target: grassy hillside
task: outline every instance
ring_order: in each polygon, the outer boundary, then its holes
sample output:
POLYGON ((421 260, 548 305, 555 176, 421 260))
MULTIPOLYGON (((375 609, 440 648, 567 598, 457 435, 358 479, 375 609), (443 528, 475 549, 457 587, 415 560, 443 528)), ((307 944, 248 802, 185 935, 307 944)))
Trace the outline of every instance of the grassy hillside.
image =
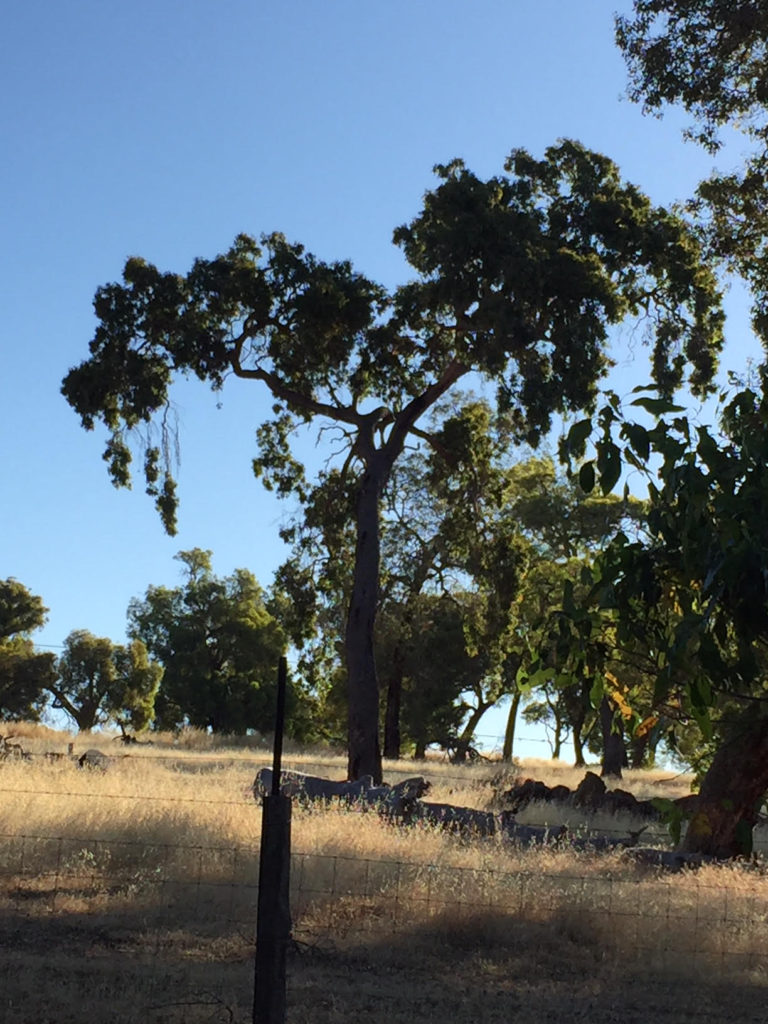
MULTIPOLYGON (((396 828, 371 815, 337 808, 305 810, 293 808, 292 903, 295 941, 289 962, 289 1021, 310 1024, 361 1019, 374 1022, 450 1019, 457 1024, 472 1021, 606 1021, 755 1020, 768 995, 768 879, 760 868, 729 866, 671 875, 640 866, 618 853, 598 855, 551 847, 524 850, 496 838, 466 841, 429 827, 396 828)), ((12 730, 32 759, 0 762, 0 1021, 249 1021, 261 809, 251 796, 255 771, 269 760, 268 750, 214 744, 209 737, 157 738, 153 746, 123 746, 102 735, 78 738, 29 727, 12 730), (73 758, 93 746, 111 754, 106 770, 81 770, 73 758)), ((554 762, 527 762, 500 775, 500 765, 457 766, 433 761, 386 763, 389 781, 424 772, 433 783, 428 799, 484 809, 494 805, 516 775, 575 786, 584 774, 554 762)), ((685 795, 691 779, 661 772, 629 774, 620 784, 640 797, 685 795)), ((326 751, 290 751, 285 758, 293 766, 340 779, 345 760, 326 751)), ((621 832, 636 823, 613 818, 598 822, 568 813, 572 830, 597 826, 621 832)), ((521 820, 558 823, 554 807, 530 805, 521 820)))

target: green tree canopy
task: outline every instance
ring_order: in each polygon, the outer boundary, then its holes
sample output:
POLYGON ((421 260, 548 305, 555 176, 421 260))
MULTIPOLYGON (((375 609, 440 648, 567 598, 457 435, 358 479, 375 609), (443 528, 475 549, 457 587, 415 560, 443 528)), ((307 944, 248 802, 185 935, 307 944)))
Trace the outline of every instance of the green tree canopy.
POLYGON ((46 702, 45 689, 55 676, 54 654, 36 652, 29 634, 43 626, 48 612, 41 598, 33 594, 22 584, 12 578, 0 581, 0 719, 38 719, 46 702))
POLYGON ((377 655, 385 665, 396 658, 401 662, 402 684, 401 730, 404 742, 411 747, 416 758, 423 758, 429 744, 455 747, 461 732, 461 724, 467 710, 461 699, 463 694, 472 689, 489 670, 482 653, 469 651, 465 636, 466 610, 454 595, 432 593, 419 593, 412 597, 406 614, 393 603, 384 605, 377 628, 377 655))
POLYGON ((425 195, 422 211, 394 234, 416 278, 391 292, 353 270, 349 261, 325 263, 277 233, 257 241, 241 234, 225 255, 196 261, 188 274, 165 273, 137 256, 126 261, 122 281, 98 289, 94 304, 98 323, 87 360, 67 373, 62 391, 89 430, 100 420, 110 432, 105 457, 116 485, 129 483, 133 441, 141 437, 145 478, 168 531, 175 528, 176 499, 167 429, 171 385, 177 375, 194 376, 218 390, 230 375, 262 385, 273 395, 274 418, 260 425, 256 473, 281 494, 306 495, 304 468, 291 453, 290 438, 295 426, 315 420, 339 425, 348 445, 343 470, 354 502, 355 566, 345 637, 349 709, 349 776, 382 775, 378 737, 378 689, 373 644, 379 573, 379 501, 393 468, 422 416, 468 374, 478 372, 495 383, 500 406, 519 437, 534 441, 548 431, 553 414, 593 406, 598 381, 608 369, 607 341, 610 327, 630 316, 642 316, 648 331, 654 378, 669 393, 688 375, 698 392, 709 387, 721 341, 722 316, 716 284, 685 221, 623 181, 611 160, 566 140, 548 149, 539 161, 523 150, 512 151, 502 174, 483 180, 458 161, 436 168, 439 184, 425 195))
MULTIPOLYGON (((651 653, 653 662, 653 705, 684 721, 695 721, 706 741, 718 730, 718 743, 701 787, 700 806, 683 843, 688 850, 726 856, 745 852, 744 837, 756 820, 757 808, 768 790, 768 700, 764 671, 768 654, 768 554, 764 516, 768 492, 768 406, 764 369, 756 382, 731 394, 723 406, 719 431, 692 421, 680 408, 658 399, 637 398, 632 402, 661 416, 651 430, 623 418, 612 404, 609 428, 620 445, 620 458, 649 474, 649 509, 646 535, 633 538, 620 534, 597 559, 592 574, 593 585, 585 605, 574 604, 565 614, 574 631, 564 646, 582 664, 587 650, 597 674, 613 654, 611 643, 594 643, 594 637, 613 637, 612 645, 651 653), (657 470, 649 471, 636 449, 648 446, 661 457, 657 470)), ((597 445, 614 443, 605 436, 597 445)))
POLYGON ((128 727, 138 731, 148 726, 152 720, 155 696, 162 676, 162 667, 149 659, 144 644, 136 639, 126 646, 114 645, 110 639, 98 637, 85 630, 75 630, 66 637, 63 653, 58 660, 58 679, 48 686, 54 697, 54 707, 64 710, 82 731, 113 721, 124 730, 128 727))
POLYGON ((720 130, 724 125, 737 126, 764 141, 768 130, 768 12, 762 0, 635 0, 632 15, 616 17, 617 42, 627 61, 630 74, 630 96, 651 111, 660 111, 667 104, 681 104, 696 120, 688 133, 712 151, 721 145, 720 130))
POLYGON ((681 104, 694 118, 687 134, 714 153, 723 145, 724 129, 741 133, 738 161, 742 166, 715 173, 700 184, 689 208, 695 215, 711 258, 739 274, 749 284, 753 297, 753 328, 764 346, 768 345, 768 69, 768 10, 762 0, 635 0, 632 15, 616 19, 617 42, 625 57, 630 75, 630 96, 650 111, 661 113, 666 105, 681 104))
MULTIPOLYGON (((155 707, 157 728, 174 729, 186 724, 216 732, 243 734, 252 729, 268 732, 274 728, 278 660, 285 650, 285 636, 280 624, 268 610, 264 593, 252 573, 240 568, 225 578, 213 574, 210 550, 194 549, 176 555, 184 568, 184 582, 176 588, 149 586, 143 599, 133 599, 128 608, 129 634, 144 643, 152 656, 165 668, 155 707)), ((298 694, 292 689, 289 696, 287 729, 292 732, 298 720, 298 694)))

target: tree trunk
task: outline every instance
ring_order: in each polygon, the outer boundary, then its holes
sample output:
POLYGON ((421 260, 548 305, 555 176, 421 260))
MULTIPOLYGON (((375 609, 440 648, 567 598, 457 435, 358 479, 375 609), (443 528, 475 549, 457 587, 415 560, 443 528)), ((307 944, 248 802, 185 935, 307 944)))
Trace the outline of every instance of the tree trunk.
POLYGON ((696 811, 690 822, 681 846, 681 852, 703 854, 721 858, 748 856, 752 853, 752 831, 758 817, 758 812, 768 788, 768 706, 750 707, 735 719, 727 737, 719 747, 701 785, 696 811))
POLYGON ((633 769, 640 769, 649 766, 650 744, 650 730, 648 730, 641 736, 632 738, 630 742, 630 764, 633 769))
POLYGON ((399 759, 401 751, 401 731, 400 726, 401 710, 402 686, 404 671, 403 658, 398 645, 394 655, 392 669, 388 682, 384 732, 384 758, 399 759))
POLYGON ((466 762, 469 747, 475 731, 482 717, 485 713, 493 704, 481 701, 477 708, 472 709, 470 716, 458 739, 455 753, 453 759, 454 763, 462 763, 466 762))
POLYGON ((562 738, 564 722, 557 702, 550 704, 554 719, 555 724, 553 742, 552 759, 559 760, 561 755, 562 747, 562 738))
POLYGON ((583 767, 586 763, 584 755, 584 728, 586 720, 587 707, 583 694, 580 690, 576 699, 570 701, 569 710, 575 760, 575 767, 583 767))
POLYGON ((513 694, 506 726, 502 757, 503 762, 507 763, 511 763, 513 759, 513 747, 517 716, 522 699, 522 693, 518 691, 513 694))
POLYGON ((388 439, 382 448, 377 450, 374 443, 374 434, 386 409, 377 409, 359 420, 355 453, 366 462, 356 497, 356 547, 353 583, 345 636, 349 714, 348 757, 348 778, 353 781, 363 775, 371 775, 377 785, 382 783, 382 761, 379 740, 379 697, 374 650, 374 630, 378 601, 380 554, 379 511, 381 495, 395 461, 402 451, 409 431, 420 417, 468 371, 461 363, 451 360, 441 373, 438 380, 413 399, 393 421, 388 439))
POLYGON ((614 705, 607 696, 604 696, 600 706, 600 718, 603 735, 603 753, 601 777, 609 777, 622 778, 622 767, 624 763, 625 753, 621 723, 616 721, 614 705))
POLYGON ((379 738, 379 698, 373 639, 377 607, 380 549, 378 512, 382 476, 369 466, 365 471, 357 494, 357 534, 353 584, 346 628, 345 643, 348 683, 348 779, 353 780, 365 775, 372 775, 376 785, 382 783, 382 768, 379 738))
POLYGON ((561 727, 559 722, 557 722, 555 728, 553 737, 552 756, 551 754, 553 760, 560 760, 562 745, 561 727))
POLYGON ((92 731, 97 724, 99 704, 92 699, 83 700, 83 704, 79 707, 69 700, 63 692, 54 686, 47 686, 48 690, 54 697, 59 707, 74 720, 79 732, 92 731))
POLYGON ((575 760, 574 767, 582 767, 586 765, 586 762, 584 756, 584 742, 582 737, 580 728, 574 727, 572 732, 575 760))

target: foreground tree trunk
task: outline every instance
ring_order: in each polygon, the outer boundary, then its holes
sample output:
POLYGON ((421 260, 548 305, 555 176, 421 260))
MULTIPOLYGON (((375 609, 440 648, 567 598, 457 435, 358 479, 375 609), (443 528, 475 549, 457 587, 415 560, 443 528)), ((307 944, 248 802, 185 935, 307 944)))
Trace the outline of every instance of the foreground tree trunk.
POLYGON ((377 473, 369 464, 361 481, 357 501, 357 535, 354 577, 346 628, 345 641, 348 681, 348 779, 354 780, 364 775, 371 775, 377 785, 382 783, 382 762, 379 738, 379 696, 373 642, 378 596, 380 546, 378 512, 382 473, 377 473))
POLYGON ((752 830, 758 819, 758 812, 768 788, 768 707, 763 704, 753 704, 738 716, 731 727, 726 740, 721 744, 702 782, 696 811, 690 822, 680 848, 682 852, 704 854, 723 859, 750 855, 752 851, 752 830))

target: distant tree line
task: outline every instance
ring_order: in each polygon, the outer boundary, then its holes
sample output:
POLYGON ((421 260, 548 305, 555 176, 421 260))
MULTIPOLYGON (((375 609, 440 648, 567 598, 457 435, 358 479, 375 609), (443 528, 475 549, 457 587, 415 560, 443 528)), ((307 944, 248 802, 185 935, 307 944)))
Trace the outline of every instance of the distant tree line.
MULTIPOLYGON (((184 568, 183 584, 174 588, 150 586, 144 598, 131 601, 128 611, 128 642, 122 645, 83 629, 68 634, 60 655, 36 652, 31 634, 44 624, 47 610, 39 598, 14 579, 0 581, 0 719, 39 719, 47 709, 63 711, 80 731, 112 724, 128 736, 150 728, 174 730, 186 724, 215 732, 242 734, 250 730, 268 731, 273 723, 277 663, 286 646, 284 631, 268 607, 269 601, 251 573, 242 569, 223 579, 212 574, 211 552, 196 549, 178 554, 184 568)), ((311 716, 295 685, 290 686, 288 705, 289 731, 296 736, 309 727, 311 716)))

